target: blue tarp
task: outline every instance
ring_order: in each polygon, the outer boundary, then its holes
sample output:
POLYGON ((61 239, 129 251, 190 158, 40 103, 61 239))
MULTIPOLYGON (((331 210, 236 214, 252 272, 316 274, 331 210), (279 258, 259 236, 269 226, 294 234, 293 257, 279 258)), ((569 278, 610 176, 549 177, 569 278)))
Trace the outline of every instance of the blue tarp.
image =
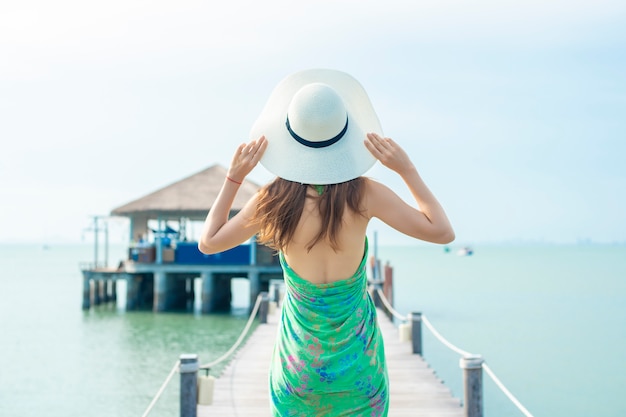
POLYGON ((176 245, 174 262, 178 264, 205 264, 228 265, 248 265, 250 262, 250 245, 241 245, 226 251, 219 253, 210 255, 206 255, 198 251, 197 242, 178 242, 176 245))

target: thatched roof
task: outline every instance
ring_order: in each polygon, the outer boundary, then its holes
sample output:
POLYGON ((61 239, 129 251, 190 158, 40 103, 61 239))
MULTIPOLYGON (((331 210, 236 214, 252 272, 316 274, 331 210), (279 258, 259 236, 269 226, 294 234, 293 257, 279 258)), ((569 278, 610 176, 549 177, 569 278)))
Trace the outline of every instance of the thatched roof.
MULTIPOLYGON (((175 219, 185 217, 195 220, 201 220, 205 218, 208 211, 214 202, 222 186, 228 170, 221 165, 214 165, 208 168, 113 210, 111 214, 115 216, 123 216, 130 217, 139 216, 152 218, 175 219)), ((244 205, 258 190, 261 186, 245 179, 234 201, 232 211, 239 211, 244 205)))

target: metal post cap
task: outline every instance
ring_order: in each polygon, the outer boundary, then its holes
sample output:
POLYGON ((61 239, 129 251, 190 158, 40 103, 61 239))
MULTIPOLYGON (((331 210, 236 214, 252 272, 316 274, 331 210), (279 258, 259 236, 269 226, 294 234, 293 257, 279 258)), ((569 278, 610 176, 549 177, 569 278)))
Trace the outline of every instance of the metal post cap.
POLYGON ((414 321, 421 321, 422 312, 411 312, 410 315, 410 319, 414 321))
POLYGON ((179 373, 190 373, 197 372, 199 368, 198 358, 198 354, 181 354, 179 359, 180 359, 179 373))
POLYGON ((461 358, 459 362, 459 366, 463 369, 478 369, 482 368, 482 364, 485 362, 482 356, 478 354, 472 355, 468 355, 461 358))

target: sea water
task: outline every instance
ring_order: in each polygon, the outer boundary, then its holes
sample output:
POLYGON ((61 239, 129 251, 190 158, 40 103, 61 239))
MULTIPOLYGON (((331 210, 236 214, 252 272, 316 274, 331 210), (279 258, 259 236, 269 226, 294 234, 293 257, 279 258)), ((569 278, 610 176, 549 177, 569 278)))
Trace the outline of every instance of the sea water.
MULTIPOLYGON (((202 364, 212 361, 229 349, 240 334, 248 318, 247 309, 236 309, 235 314, 207 315, 180 313, 125 312, 120 306, 109 304, 82 311, 82 276, 78 263, 93 260, 93 249, 91 245, 42 247, 29 245, 0 245, 0 398, 0 417, 45 416, 49 417, 96 416, 134 417, 141 416, 182 353, 197 353, 202 364)), ((167 387, 150 416, 172 416, 179 414, 178 383, 176 376, 167 387)), ((113 247, 109 252, 110 264, 117 264, 124 256, 125 248, 113 247)), ((218 366, 212 371, 218 373, 223 366, 218 366)), ((99 255, 102 263, 103 252, 101 247, 99 255)))
MULTIPOLYGON (((458 256, 435 245, 378 248, 379 258, 394 267, 394 304, 402 314, 420 310, 450 342, 467 351, 481 355, 504 384, 536 417, 623 417, 626 409, 622 399, 622 389, 626 384, 626 279, 626 246, 601 245, 561 246, 539 245, 476 246, 473 256, 458 256)), ((137 417, 143 413, 181 353, 198 353, 201 363, 209 362, 224 353, 238 337, 248 317, 244 310, 236 309, 234 315, 205 315, 186 313, 127 312, 115 305, 105 305, 82 311, 82 278, 78 263, 93 259, 91 245, 58 245, 45 249, 38 245, 0 245, 0 416, 98 416, 137 417)), ((424 330, 424 357, 457 398, 462 395, 462 379, 457 356, 424 330)), ((485 374, 485 416, 521 416, 485 374)), ((173 379, 150 416, 178 415, 178 378, 173 379)), ((113 247, 109 254, 111 265, 123 258, 125 247, 113 247)))
MULTIPOLYGON (((463 350, 481 355, 500 380, 533 415, 549 417, 626 417, 626 404, 622 401, 626 378, 626 246, 592 245, 554 246, 550 245, 515 245, 476 247, 473 256, 456 256, 455 251, 444 252, 440 246, 380 248, 379 259, 389 260, 394 269, 394 304, 402 314, 414 311, 422 312, 447 340, 463 350)), ((434 338, 428 330, 424 329, 424 357, 457 397, 462 397, 462 379, 458 356, 434 338)), ((484 373, 484 400, 486 416, 515 416, 522 415, 484 373)))

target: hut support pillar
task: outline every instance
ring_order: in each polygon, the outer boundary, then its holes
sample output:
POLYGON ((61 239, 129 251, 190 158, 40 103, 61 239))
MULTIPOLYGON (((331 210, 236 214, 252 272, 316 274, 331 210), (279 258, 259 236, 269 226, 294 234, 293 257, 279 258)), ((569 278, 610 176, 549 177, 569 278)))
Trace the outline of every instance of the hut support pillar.
POLYGON ((161 312, 166 311, 168 302, 167 303, 168 291, 168 277, 166 273, 159 271, 154 271, 154 288, 153 311, 156 312, 161 312))
POLYGON ((102 282, 102 302, 107 303, 111 301, 110 290, 110 286, 111 280, 109 279, 103 279, 102 282))
POLYGON ((110 301, 111 301, 115 303, 117 300, 117 279, 114 279, 110 281, 111 289, 110 301))
POLYGON ((172 275, 168 275, 167 282, 166 295, 165 308, 168 310, 186 310, 188 305, 188 293, 187 278, 183 275, 170 274, 172 275))
POLYGON ((91 290, 90 292, 91 285, 90 283, 91 281, 87 276, 83 275, 83 293, 82 310, 86 310, 90 309, 91 305, 91 290))
POLYGON ((137 309, 139 306, 140 292, 142 277, 135 275, 128 275, 126 279, 127 285, 126 306, 126 310, 128 311, 137 309))
POLYGON ((257 298, 260 293, 260 279, 258 271, 250 271, 248 275, 250 286, 250 309, 252 309, 256 302, 257 298))
POLYGON ((92 281, 93 283, 93 305, 97 306, 101 304, 101 284, 102 280, 100 279, 96 279, 92 281))
POLYGON ((203 272, 201 275, 202 282, 201 291, 201 311, 204 315, 212 312, 214 308, 213 298, 215 291, 215 274, 207 272, 203 272))

